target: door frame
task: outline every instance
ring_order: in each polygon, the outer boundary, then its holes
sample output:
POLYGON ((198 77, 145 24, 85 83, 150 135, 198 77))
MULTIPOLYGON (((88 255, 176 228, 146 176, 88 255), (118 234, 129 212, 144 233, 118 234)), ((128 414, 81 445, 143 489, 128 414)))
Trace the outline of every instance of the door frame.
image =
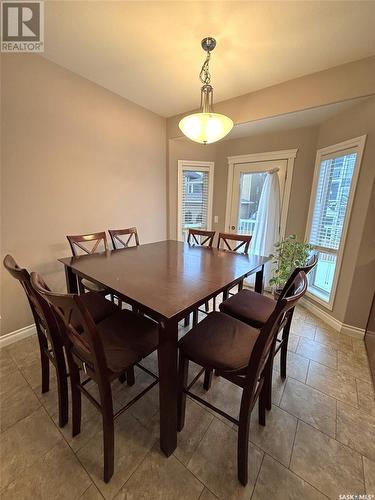
POLYGON ((211 230, 212 226, 213 192, 214 194, 214 167, 215 163, 211 161, 182 160, 178 160, 177 198, 178 196, 177 205, 177 232, 176 239, 179 241, 183 241, 182 234, 182 226, 181 222, 182 208, 182 187, 183 171, 187 170, 204 171, 209 173, 208 202, 208 208, 207 221, 208 225, 207 230, 211 230))
POLYGON ((281 160, 287 160, 286 175, 284 190, 282 194, 282 205, 280 221, 280 238, 285 236, 286 225, 289 205, 294 165, 294 161, 298 152, 298 148, 294 149, 268 152, 267 152, 266 152, 232 156, 227 157, 228 163, 227 190, 226 204, 225 221, 225 232, 230 232, 230 226, 231 210, 233 191, 233 185, 234 169, 236 165, 244 163, 254 163, 262 161, 281 160))

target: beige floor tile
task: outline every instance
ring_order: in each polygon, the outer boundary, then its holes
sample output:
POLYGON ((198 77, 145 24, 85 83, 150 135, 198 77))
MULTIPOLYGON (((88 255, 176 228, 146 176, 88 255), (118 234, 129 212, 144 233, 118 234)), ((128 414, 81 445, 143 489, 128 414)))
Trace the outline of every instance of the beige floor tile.
POLYGON ((17 371, 17 366, 13 360, 9 353, 5 348, 1 348, 0 351, 0 387, 1 385, 1 378, 17 371))
POLYGON ((313 486, 331 498, 337 500, 338 496, 344 494, 364 494, 362 459, 360 455, 347 447, 310 426, 300 421, 298 427, 291 461, 290 469, 313 486))
MULTIPOLYGON (((14 424, 32 413, 42 405, 32 390, 28 385, 17 389, 11 385, 9 385, 9 390, 1 396, 0 415, 0 428, 1 432, 10 427, 14 424)), ((17 375, 17 371, 16 373, 13 375, 17 375)))
POLYGON ((273 404, 271 410, 266 415, 266 426, 261 426, 258 422, 257 404, 251 416, 250 427, 250 441, 279 461, 283 464, 288 467, 291 455, 297 424, 297 419, 293 416, 273 404))
POLYGON ((272 384, 272 403, 278 406, 280 406, 280 402, 285 388, 287 379, 282 379, 279 374, 275 369, 273 373, 272 384))
POLYGON ((172 455, 168 458, 161 452, 158 443, 147 455, 140 466, 122 488, 115 498, 118 500, 189 500, 199 499, 204 487, 202 483, 172 455))
POLYGON ((124 414, 116 421, 115 428, 115 473, 109 483, 104 483, 103 479, 103 458, 102 431, 96 435, 82 448, 78 451, 77 456, 102 494, 106 498, 113 498, 118 491, 131 475, 138 466, 152 446, 155 440, 151 433, 147 430, 135 419, 130 414, 124 414))
POLYGON ((251 445, 249 448, 249 481, 246 487, 241 486, 237 478, 237 433, 222 422, 215 418, 211 424, 208 430, 188 464, 188 468, 206 485, 208 489, 216 495, 220 500, 230 500, 249 499, 251 495, 262 460, 263 454, 259 449, 251 445))
POLYGON ((366 346, 364 340, 362 339, 352 338, 353 351, 356 353, 361 354, 359 355, 367 356, 366 346))
POLYGON ((288 378, 281 402, 280 407, 300 419, 334 438, 336 426, 336 400, 312 388, 293 379, 288 378))
MULTIPOLYGON (((213 375, 212 380, 212 385, 209 391, 205 391, 203 387, 203 376, 198 380, 191 390, 193 392, 202 398, 235 418, 238 418, 239 414, 242 394, 242 389, 234 384, 224 379, 224 378, 213 375)), ((205 409, 210 412, 229 426, 228 421, 225 417, 222 417, 208 408, 205 409)))
POLYGON ((338 401, 337 414, 337 432, 336 439, 346 445, 354 449, 363 455, 367 456, 371 460, 375 461, 375 416, 366 414, 363 410, 356 408, 338 401))
POLYGON ((187 398, 186 408, 185 425, 183 430, 178 435, 178 444, 174 454, 185 466, 187 464, 200 442, 213 419, 213 415, 207 411, 202 407, 191 400, 187 398))
POLYGON ((372 380, 369 366, 367 356, 357 353, 338 352, 338 370, 366 382, 371 382, 372 380))
POLYGON ((61 435, 48 416, 43 408, 39 408, 33 413, 27 417, 21 420, 2 433, 1 438, 1 462, 0 466, 2 486, 5 486, 14 480, 28 467, 53 447, 62 439, 61 435))
POLYGON ((353 352, 352 338, 346 335, 339 333, 332 329, 322 327, 322 328, 317 327, 315 337, 315 341, 320 342, 320 343, 331 347, 336 346, 337 350, 345 352, 353 352))
MULTIPOLYGON (((41 367, 40 358, 35 360, 21 367, 21 371, 23 375, 31 387, 35 390, 41 387, 42 380, 41 367)), ((56 372, 54 367, 50 363, 50 382, 53 383, 56 379, 56 372)))
POLYGON ((307 338, 314 339, 315 336, 316 326, 305 321, 297 320, 293 320, 292 322, 291 329, 291 333, 299 336, 307 338))
POLYGON ((19 368, 23 367, 36 361, 36 360, 40 360, 40 353, 37 336, 33 335, 25 339, 17 342, 5 348, 18 367, 19 368))
POLYGON ((16 367, 16 371, 7 374, 2 376, 0 380, 0 396, 2 397, 6 394, 10 392, 16 392, 21 389, 29 387, 27 382, 18 369, 16 367))
POLYGON ((199 496, 199 500, 218 500, 216 496, 209 490, 205 487, 200 497, 199 496))
POLYGON ((99 491, 94 484, 91 484, 87 490, 81 495, 80 500, 102 500, 103 498, 99 491))
POLYGON ((337 368, 337 350, 332 349, 331 347, 325 346, 313 340, 301 338, 296 352, 301 355, 307 358, 325 365, 331 368, 337 368))
POLYGON ((365 457, 363 457, 364 471, 365 482, 366 492, 369 495, 373 495, 375 498, 375 462, 372 461, 365 457))
MULTIPOLYGON (((287 354, 287 375, 304 383, 306 381, 307 371, 308 373, 309 360, 301 355, 289 351, 287 354)), ((280 350, 275 357, 274 362, 274 367, 275 371, 280 372, 280 350)))
POLYGON ((361 409, 374 416, 375 416, 375 402, 374 391, 373 386, 371 382, 366 382, 357 379, 356 381, 358 397, 359 405, 361 409))
POLYGON ((334 398, 357 406, 357 395, 355 379, 351 376, 337 370, 332 369, 311 360, 306 383, 312 387, 334 398))
POLYGON ((299 336, 291 333, 289 334, 288 345, 288 350, 293 351, 291 352, 296 352, 300 338, 299 336))
POLYGON ((269 456, 265 455, 256 485, 253 493, 252 500, 269 500, 273 498, 280 500, 323 500, 327 497, 322 494, 302 479, 297 476, 278 462, 269 456))
POLYGON ((4 498, 8 500, 27 500, 31 499, 46 500, 71 500, 78 499, 91 483, 89 476, 79 463, 76 457, 67 444, 61 441, 53 448, 20 474, 15 481, 11 483, 3 493, 4 498))

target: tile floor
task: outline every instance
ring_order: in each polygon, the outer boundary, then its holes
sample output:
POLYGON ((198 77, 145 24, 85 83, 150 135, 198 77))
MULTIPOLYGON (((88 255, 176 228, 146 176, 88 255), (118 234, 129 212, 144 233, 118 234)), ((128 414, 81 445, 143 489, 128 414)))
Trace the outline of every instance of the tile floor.
MULTIPOLYGON (((178 448, 168 460, 160 453, 158 445, 158 390, 157 386, 117 421, 115 473, 109 485, 102 482, 102 458, 101 421, 94 407, 83 399, 82 433, 77 437, 71 438, 69 425, 60 430, 56 424, 56 383, 53 375, 49 394, 42 395, 40 389, 40 371, 36 338, 29 338, 0 350, 1 435, 0 494, 2 499, 80 499, 84 500, 109 499, 183 500, 280 499, 338 499, 339 495, 360 494, 375 495, 375 405, 373 388, 363 342, 338 334, 302 308, 297 308, 289 345, 287 381, 280 380, 278 359, 276 359, 273 386, 273 408, 267 415, 267 426, 258 426, 256 410, 251 420, 250 447, 250 481, 245 489, 236 480, 236 427, 189 399, 187 407, 186 426, 178 438, 178 448)), ((212 389, 205 394, 200 381, 196 387, 197 392, 235 416, 239 410, 240 391, 225 380, 215 377, 212 389)), ((131 388, 116 382, 114 388, 116 404, 120 404, 149 382, 147 374, 137 370, 135 386, 131 388)), ((146 365, 156 369, 156 359, 154 355, 145 361, 146 365)), ((197 367, 192 366, 192 375, 197 367)))

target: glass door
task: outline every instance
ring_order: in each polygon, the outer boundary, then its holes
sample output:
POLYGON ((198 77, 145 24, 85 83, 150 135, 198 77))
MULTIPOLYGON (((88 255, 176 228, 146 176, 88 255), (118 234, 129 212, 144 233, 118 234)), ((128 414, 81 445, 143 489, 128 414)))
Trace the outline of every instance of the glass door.
POLYGON ((282 203, 285 184, 287 161, 272 160, 272 161, 237 164, 234 166, 233 187, 233 193, 231 207, 230 232, 242 234, 252 235, 257 220, 259 203, 267 172, 277 169, 279 178, 280 188, 280 198, 282 203))

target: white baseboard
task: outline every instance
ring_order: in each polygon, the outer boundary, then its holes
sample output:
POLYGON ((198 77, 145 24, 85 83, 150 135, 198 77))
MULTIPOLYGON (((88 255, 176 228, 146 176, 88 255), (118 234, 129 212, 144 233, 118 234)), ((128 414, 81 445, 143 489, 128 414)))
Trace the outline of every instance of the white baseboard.
POLYGON ((364 339, 365 329, 360 328, 350 325, 341 322, 305 298, 301 299, 301 306, 305 307, 309 311, 323 321, 328 325, 338 332, 351 336, 355 338, 364 339))
POLYGON ((9 333, 2 336, 0 336, 0 348, 2 348, 35 334, 36 334, 36 330, 35 323, 31 325, 27 326, 15 331, 9 333))

